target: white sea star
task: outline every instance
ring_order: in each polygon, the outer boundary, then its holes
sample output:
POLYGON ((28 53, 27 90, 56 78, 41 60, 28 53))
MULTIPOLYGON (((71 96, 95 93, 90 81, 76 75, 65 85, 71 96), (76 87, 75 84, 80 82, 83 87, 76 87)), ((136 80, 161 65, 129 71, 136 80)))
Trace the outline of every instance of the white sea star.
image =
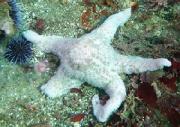
POLYGON ((147 58, 143 58, 136 56, 127 56, 121 55, 116 51, 115 51, 111 45, 111 41, 118 27, 119 26, 123 26, 126 21, 128 20, 131 15, 131 9, 129 8, 111 16, 98 28, 87 34, 86 34, 79 38, 65 38, 57 36, 46 36, 40 35, 30 30, 23 33, 26 38, 37 45, 39 49, 45 52, 51 52, 59 56, 61 60, 61 64, 58 69, 56 73, 46 84, 41 87, 41 89, 44 93, 50 97, 55 97, 60 96, 68 92, 70 88, 79 87, 83 82, 87 82, 92 85, 100 88, 104 90, 111 97, 104 106, 100 104, 99 96, 97 94, 92 98, 93 112, 97 119, 102 122, 106 122, 109 117, 120 105, 126 96, 126 90, 123 82, 118 73, 125 73, 129 74, 134 73, 140 73, 146 71, 152 71, 163 68, 165 66, 171 66, 171 62, 166 59, 162 58, 156 59, 147 58))

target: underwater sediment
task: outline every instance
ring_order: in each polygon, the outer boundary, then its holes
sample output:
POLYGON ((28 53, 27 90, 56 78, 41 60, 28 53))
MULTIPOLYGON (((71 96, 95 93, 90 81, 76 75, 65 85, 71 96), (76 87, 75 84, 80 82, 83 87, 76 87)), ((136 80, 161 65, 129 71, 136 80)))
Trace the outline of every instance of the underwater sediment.
MULTIPOLYGON (((26 65, 13 65, 6 60, 3 55, 5 51, 3 45, 5 41, 1 41, 0 56, 0 96, 0 126, 4 127, 17 126, 64 126, 136 126, 176 126, 178 123, 179 113, 175 110, 178 108, 177 104, 179 100, 179 54, 180 49, 179 26, 179 17, 180 6, 178 1, 170 2, 168 0, 164 2, 160 1, 149 1, 138 0, 138 9, 133 15, 129 22, 122 28, 118 30, 112 44, 120 53, 125 54, 137 55, 145 57, 164 57, 172 59, 173 67, 155 72, 151 72, 138 75, 121 75, 125 81, 128 94, 125 102, 106 123, 100 123, 93 117, 91 99, 93 95, 98 93, 102 94, 102 99, 107 100, 103 92, 85 83, 80 89, 72 89, 70 93, 60 98, 53 99, 45 97, 39 90, 39 86, 45 83, 51 78, 60 62, 56 57, 51 54, 44 54, 34 47, 33 59, 26 65), (34 64, 44 59, 48 59, 50 71, 38 74, 34 69, 34 64), (141 91, 147 90, 152 99, 141 91), (137 99, 138 96, 142 100, 137 99), (165 107, 161 107, 162 103, 165 107), (170 105, 168 102, 172 102, 170 105)), ((70 37, 78 37, 89 32, 100 24, 111 14, 128 6, 130 1, 100 0, 99 2, 95 0, 88 2, 88 0, 57 0, 51 1, 35 0, 30 2, 27 0, 16 0, 22 7, 23 19, 25 22, 24 27, 31 29, 40 30, 39 33, 44 34, 55 34, 70 37)), ((6 20, 13 22, 8 15, 6 20)), ((0 22, 2 21, 2 17, 0 13, 0 22)), ((0 28, 3 26, 0 23, 0 28)))

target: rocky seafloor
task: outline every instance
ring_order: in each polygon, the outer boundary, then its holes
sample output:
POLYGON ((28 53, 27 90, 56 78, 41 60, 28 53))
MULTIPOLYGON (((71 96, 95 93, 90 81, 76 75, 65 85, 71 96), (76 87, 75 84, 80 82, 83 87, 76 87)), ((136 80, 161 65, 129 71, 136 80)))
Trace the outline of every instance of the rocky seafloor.
MULTIPOLYGON (((51 54, 44 54, 34 47, 33 59, 28 63, 24 65, 16 65, 8 62, 4 57, 4 42, 1 42, 0 47, 0 127, 76 127, 160 127, 178 127, 180 123, 180 48, 180 4, 179 0, 136 0, 134 3, 134 11, 132 17, 125 25, 117 31, 113 41, 113 47, 123 54, 137 55, 147 57, 154 57, 152 58, 165 57, 172 61, 172 67, 153 72, 149 72, 141 74, 121 75, 125 82, 128 94, 126 100, 121 106, 111 117, 106 123, 101 123, 96 120, 92 113, 92 108, 91 99, 93 95, 100 94, 103 101, 107 98, 103 91, 92 87, 88 84, 83 84, 80 89, 72 89, 67 95, 53 99, 47 97, 39 91, 39 87, 48 81, 55 71, 60 62, 57 57, 51 54), (48 60, 48 70, 44 71, 39 70, 35 67, 39 61, 43 61, 48 60)), ((97 27, 111 14, 123 9, 129 7, 131 0, 30 0, 16 0, 21 6, 24 25, 24 29, 32 29, 42 34, 54 34, 69 37, 78 37, 88 32, 97 27)), ((4 19, 0 13, 0 21, 4 19)))

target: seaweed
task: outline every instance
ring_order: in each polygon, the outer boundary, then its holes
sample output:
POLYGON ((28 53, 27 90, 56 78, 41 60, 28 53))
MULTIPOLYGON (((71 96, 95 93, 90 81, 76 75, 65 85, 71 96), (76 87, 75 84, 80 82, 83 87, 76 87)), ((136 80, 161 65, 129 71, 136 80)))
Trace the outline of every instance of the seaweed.
MULTIPOLYGON (((40 84, 45 84, 55 72, 55 67, 60 63, 55 56, 49 55, 38 55, 38 51, 34 54, 35 60, 33 64, 44 59, 48 59, 50 70, 44 72, 40 75, 35 71, 33 65, 29 65, 28 68, 10 64, 2 57, 2 49, 0 46, 0 77, 1 81, 0 86, 0 126, 4 127, 15 126, 55 126, 59 127, 70 126, 87 126, 92 127, 115 126, 131 126, 135 127, 140 126, 152 126, 175 127, 179 125, 179 98, 180 84, 179 53, 180 49, 179 28, 179 14, 180 6, 178 0, 168 0, 167 6, 166 4, 152 6, 153 4, 146 1, 137 0, 138 8, 134 13, 130 21, 122 28, 118 30, 112 45, 116 48, 119 53, 126 54, 137 55, 157 58, 158 57, 164 57, 172 59, 172 68, 165 68, 156 72, 149 72, 141 75, 135 74, 128 76, 124 75, 127 89, 127 97, 122 105, 112 116, 106 123, 98 123, 92 114, 92 108, 91 99, 93 95, 98 93, 98 90, 86 84, 77 89, 72 89, 70 93, 61 98, 51 99, 44 96, 38 89, 40 84), (152 104, 145 100, 150 98, 140 99, 136 96, 136 91, 140 90, 142 93, 145 87, 149 88, 150 94, 153 94, 152 104), (70 118, 77 114, 86 114, 83 119, 78 118, 77 122, 72 122, 70 118), (171 87, 175 84, 176 86, 176 91, 173 91, 166 88, 166 84, 171 87), (164 84, 158 78, 164 78, 169 81, 164 84), (143 83, 147 85, 142 88, 143 83), (169 80, 174 77, 174 80, 170 81, 169 80)), ((97 3, 97 0, 87 0, 86 4, 81 1, 76 1, 68 0, 67 4, 62 4, 61 0, 57 0, 53 1, 49 0, 43 1, 42 0, 29 2, 26 0, 19 0, 19 1, 23 7, 25 26, 29 27, 32 23, 36 23, 37 19, 43 19, 45 22, 45 26, 41 33, 46 34, 56 34, 62 36, 76 37, 85 33, 81 20, 82 13, 88 9, 91 11, 91 15, 87 17, 87 22, 91 25, 90 29, 94 28, 100 22, 110 14, 117 12, 109 5, 104 5, 101 3, 97 3), (93 2, 98 4, 90 4, 93 2)), ((117 11, 127 7, 122 5, 128 4, 123 1, 113 0, 118 6, 117 11)), ((102 104, 109 98, 102 94, 102 104)))

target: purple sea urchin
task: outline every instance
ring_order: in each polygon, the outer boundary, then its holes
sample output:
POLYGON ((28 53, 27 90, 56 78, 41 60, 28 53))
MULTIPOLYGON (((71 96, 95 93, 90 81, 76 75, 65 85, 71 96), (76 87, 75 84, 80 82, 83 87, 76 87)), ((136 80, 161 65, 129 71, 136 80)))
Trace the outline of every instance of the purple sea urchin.
POLYGON ((4 56, 11 62, 17 64, 23 64, 27 62, 30 58, 32 55, 32 43, 24 38, 21 34, 20 36, 13 38, 7 46, 4 56))
MULTIPOLYGON (((23 64, 27 62, 30 58, 32 55, 32 44, 31 42, 26 40, 22 35, 18 35, 18 36, 13 37, 10 41, 5 51, 4 57, 8 59, 11 62, 17 64, 23 64)), ((17 0, 7 0, 8 5, 10 6, 9 15, 12 19, 17 30, 16 32, 19 33, 23 30, 22 15, 21 9, 20 5, 15 1, 17 0)), ((0 41, 2 41, 4 37, 4 33, 0 31, 3 34, 0 34, 0 37, 2 36, 2 39, 0 38, 0 41)))
POLYGON ((11 8, 9 12, 10 17, 12 18, 15 24, 18 29, 21 29, 22 23, 21 11, 20 6, 16 1, 17 0, 7 0, 8 3, 11 8))

